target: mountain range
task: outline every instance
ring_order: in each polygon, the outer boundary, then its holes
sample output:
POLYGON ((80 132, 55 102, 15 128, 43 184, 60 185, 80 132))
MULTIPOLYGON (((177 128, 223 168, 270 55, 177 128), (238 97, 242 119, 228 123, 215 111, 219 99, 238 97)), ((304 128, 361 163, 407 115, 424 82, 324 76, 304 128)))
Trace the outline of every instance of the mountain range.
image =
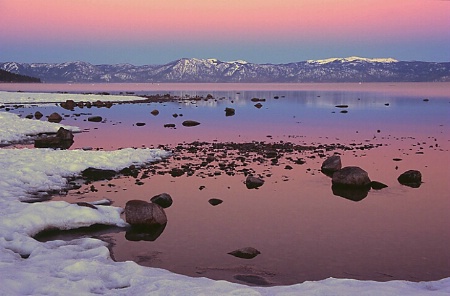
POLYGON ((136 66, 131 64, 95 65, 81 61, 61 63, 34 63, 0 62, 0 69, 17 74, 39 78, 42 82, 51 83, 55 82, 59 83, 130 82, 138 83, 151 82, 201 82, 205 83, 220 82, 238 82, 245 83, 249 82, 262 83, 276 82, 281 83, 308 82, 437 82, 450 81, 450 62, 401 61, 391 58, 371 58, 349 57, 347 58, 333 58, 321 60, 311 60, 282 64, 257 64, 240 60, 225 62, 215 59, 184 58, 162 65, 148 65, 136 66))

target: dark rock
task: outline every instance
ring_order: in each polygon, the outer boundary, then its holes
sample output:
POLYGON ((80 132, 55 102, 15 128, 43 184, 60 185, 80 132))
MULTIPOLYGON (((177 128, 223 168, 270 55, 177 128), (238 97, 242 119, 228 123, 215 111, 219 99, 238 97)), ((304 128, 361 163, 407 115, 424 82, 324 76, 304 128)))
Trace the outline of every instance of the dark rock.
POLYGON ((71 131, 66 129, 62 127, 60 127, 56 134, 56 137, 60 138, 62 140, 73 140, 74 136, 72 132, 71 131))
POLYGON ((264 106, 260 103, 258 103, 254 105, 254 106, 259 109, 264 106))
POLYGON ((174 124, 164 124, 164 127, 167 128, 174 128, 177 126, 174 124))
POLYGON ((58 123, 62 120, 62 116, 55 112, 56 113, 52 113, 49 117, 48 115, 48 121, 51 122, 58 123))
POLYGON ((43 117, 43 114, 41 112, 37 111, 36 111, 34 115, 35 118, 39 120, 39 119, 43 117))
POLYGON ((236 109, 227 107, 226 109, 225 107, 225 115, 227 116, 231 116, 235 115, 235 110, 236 109))
POLYGON ((131 176, 135 178, 137 178, 139 174, 139 169, 137 169, 134 165, 130 165, 132 166, 124 168, 123 169, 119 171, 122 175, 127 176, 131 176))
POLYGON ((100 116, 90 116, 92 117, 88 117, 88 121, 93 122, 100 122, 104 119, 100 116))
POLYGON ((98 209, 97 207, 89 203, 85 202, 77 202, 76 204, 79 206, 92 208, 93 209, 98 209))
POLYGON ((125 210, 125 219, 127 223, 138 228, 144 229, 150 226, 157 225, 163 225, 167 223, 167 217, 163 208, 157 204, 153 203, 149 203, 145 201, 139 200, 131 200, 126 203, 125 210))
POLYGON ((167 208, 171 206, 173 202, 173 201, 170 195, 166 193, 161 193, 161 194, 153 196, 150 200, 151 202, 159 205, 164 208, 167 208))
POLYGON ((90 181, 107 180, 111 180, 116 174, 117 173, 113 170, 106 170, 90 167, 82 171, 82 177, 90 181))
POLYGON ((139 122, 135 124, 137 125, 135 126, 145 126, 146 124, 147 123, 139 122))
POLYGON ((72 110, 77 106, 75 102, 72 100, 67 100, 59 105, 61 106, 61 107, 68 110, 72 110))
POLYGON ((258 275, 240 274, 239 275, 235 275, 233 276, 235 279, 245 283, 257 286, 268 286, 272 284, 268 281, 268 280, 263 277, 258 275))
POLYGON ((259 98, 258 98, 254 97, 256 98, 252 98, 251 101, 254 102, 263 102, 267 100, 259 98))
POLYGON ((216 206, 222 203, 223 201, 220 199, 214 198, 209 199, 208 201, 212 206, 216 206))
POLYGON ((341 108, 347 108, 350 106, 346 105, 337 105, 334 107, 341 108))
POLYGON ((267 158, 276 158, 278 156, 278 152, 275 150, 267 150, 266 152, 265 150, 264 156, 267 158))
POLYGON ((263 185, 264 184, 264 180, 261 179, 253 176, 247 176, 246 181, 246 186, 248 189, 252 189, 257 188, 263 185))
POLYGON ((358 167, 352 166, 348 166, 350 167, 345 167, 335 172, 332 177, 332 183, 334 186, 349 187, 366 187, 370 186, 371 180, 370 180, 367 172, 362 169, 358 167))
POLYGON ((261 252, 254 248, 250 247, 245 247, 247 248, 243 248, 227 253, 229 254, 239 258, 247 259, 251 259, 255 257, 260 254, 261 254, 261 252))
POLYGON ((400 184, 414 188, 419 188, 422 182, 422 176, 419 170, 408 170, 400 175, 397 179, 400 184))
POLYGON ((184 170, 183 170, 179 168, 175 168, 171 169, 170 173, 172 177, 177 177, 181 176, 185 173, 184 170))
POLYGON ((196 121, 190 120, 185 120, 187 121, 183 121, 182 124, 183 126, 187 127, 191 127, 199 125, 200 123, 196 121))
POLYGON ((155 109, 156 110, 153 110, 150 112, 152 115, 157 116, 159 113, 159 111, 155 109))
POLYGON ((33 119, 33 115, 31 114, 27 115, 24 117, 28 119, 33 119))
POLYGON ((389 186, 385 184, 377 181, 372 181, 370 185, 372 189, 377 190, 384 189, 382 188, 386 188, 389 186))
POLYGON ((322 163, 321 170, 324 174, 330 175, 339 170, 342 168, 342 165, 340 156, 336 155, 334 155, 328 158, 322 163))
POLYGON ((49 136, 41 138, 36 139, 34 143, 34 147, 37 148, 53 148, 66 149, 70 148, 73 143, 74 143, 73 138, 74 138, 73 134, 70 130, 64 129, 62 126, 58 131, 55 136, 49 136))

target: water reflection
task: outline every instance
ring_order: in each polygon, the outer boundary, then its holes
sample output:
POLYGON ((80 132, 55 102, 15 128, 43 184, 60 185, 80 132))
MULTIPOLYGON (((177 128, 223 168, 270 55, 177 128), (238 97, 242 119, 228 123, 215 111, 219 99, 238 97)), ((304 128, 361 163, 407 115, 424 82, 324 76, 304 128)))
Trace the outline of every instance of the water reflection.
POLYGON ((367 197, 368 194, 370 190, 370 188, 366 187, 347 187, 332 185, 332 191, 334 195, 345 198, 346 199, 357 202, 362 200, 367 197))
POLYGON ((167 223, 162 225, 158 224, 145 227, 139 227, 133 226, 131 227, 126 231, 125 238, 130 241, 154 241, 159 238, 164 231, 166 227, 167 223))

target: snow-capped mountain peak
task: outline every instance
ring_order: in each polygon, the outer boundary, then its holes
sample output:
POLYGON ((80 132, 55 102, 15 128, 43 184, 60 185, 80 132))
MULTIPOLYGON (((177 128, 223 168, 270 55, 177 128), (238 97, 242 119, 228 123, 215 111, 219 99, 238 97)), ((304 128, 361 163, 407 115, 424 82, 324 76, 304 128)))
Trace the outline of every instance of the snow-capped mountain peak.
POLYGON ((350 56, 352 57, 342 58, 331 58, 319 60, 307 60, 308 63, 315 64, 326 64, 334 62, 342 62, 340 63, 349 62, 359 62, 380 63, 391 63, 398 62, 398 60, 391 58, 366 58, 354 56, 350 56))

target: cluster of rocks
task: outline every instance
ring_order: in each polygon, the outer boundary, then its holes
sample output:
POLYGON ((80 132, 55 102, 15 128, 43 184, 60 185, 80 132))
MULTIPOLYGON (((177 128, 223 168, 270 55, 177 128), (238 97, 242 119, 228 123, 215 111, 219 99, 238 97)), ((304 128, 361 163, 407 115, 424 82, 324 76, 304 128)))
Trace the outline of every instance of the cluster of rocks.
POLYGON ((102 101, 98 100, 94 102, 84 102, 82 101, 76 102, 73 100, 67 100, 64 102, 60 103, 60 105, 63 109, 74 111, 75 107, 82 108, 87 107, 85 108, 90 108, 95 107, 100 108, 104 107, 108 108, 112 107, 113 103, 109 101, 102 101))
MULTIPOLYGON (((360 201, 366 197, 370 189, 379 190, 388 187, 386 184, 376 181, 371 181, 367 172, 360 167, 352 166, 342 167, 341 158, 337 155, 333 155, 325 160, 322 164, 321 171, 332 178, 332 190, 334 194, 354 201, 360 201)), ((420 186, 422 177, 420 172, 415 170, 409 170, 400 175, 398 178, 400 184, 416 188, 420 186)))

